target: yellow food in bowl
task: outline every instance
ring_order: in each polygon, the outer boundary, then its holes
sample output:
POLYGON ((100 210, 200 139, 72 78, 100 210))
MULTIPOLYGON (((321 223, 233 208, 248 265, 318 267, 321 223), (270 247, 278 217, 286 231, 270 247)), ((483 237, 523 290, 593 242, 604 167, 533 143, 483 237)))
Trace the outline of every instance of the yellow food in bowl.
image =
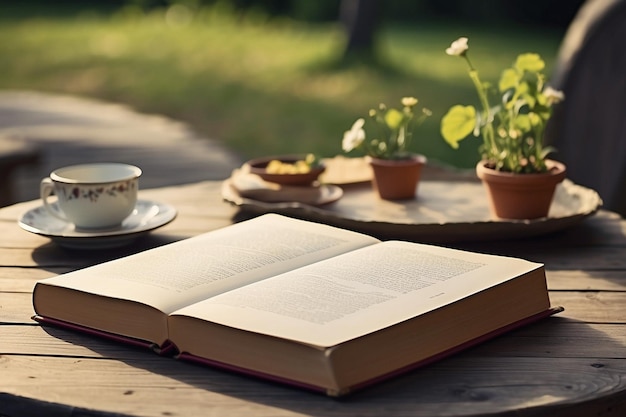
POLYGON ((268 164, 265 169, 268 174, 301 174, 310 172, 311 169, 308 163, 304 160, 299 160, 292 163, 276 160, 271 160, 268 164))
POLYGON ((324 165, 312 154, 297 156, 290 155, 265 157, 249 160, 246 164, 249 168, 250 173, 260 176, 263 180, 283 185, 304 186, 311 186, 325 170, 324 165))

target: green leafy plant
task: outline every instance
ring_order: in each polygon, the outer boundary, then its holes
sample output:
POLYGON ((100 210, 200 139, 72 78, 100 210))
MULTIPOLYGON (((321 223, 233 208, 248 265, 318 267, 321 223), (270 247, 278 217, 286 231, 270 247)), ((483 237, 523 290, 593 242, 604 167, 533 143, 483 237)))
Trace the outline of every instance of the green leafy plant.
POLYGON ((367 139, 365 130, 366 120, 362 118, 357 119, 349 130, 344 133, 342 144, 343 151, 347 153, 358 150, 371 157, 382 159, 409 159, 412 154, 409 150, 413 129, 421 124, 425 119, 431 115, 431 111, 426 108, 422 108, 419 116, 415 116, 414 109, 418 103, 418 99, 414 97, 404 97, 401 101, 402 106, 400 110, 393 108, 388 108, 385 104, 381 103, 378 108, 369 110, 369 123, 372 127, 373 139, 367 139))
POLYGON ((546 64, 538 54, 532 53, 519 54, 513 66, 504 70, 496 87, 481 81, 468 56, 468 38, 462 37, 455 41, 445 50, 448 55, 462 57, 468 65, 470 77, 477 91, 481 107, 457 105, 451 107, 441 120, 441 135, 455 150, 459 147, 458 142, 470 136, 482 136, 483 142, 479 149, 482 159, 486 161, 488 166, 497 170, 519 173, 538 173, 547 171, 545 160, 554 149, 544 146, 544 132, 547 123, 552 114, 553 105, 564 99, 563 93, 546 85, 546 78, 542 72, 546 64))

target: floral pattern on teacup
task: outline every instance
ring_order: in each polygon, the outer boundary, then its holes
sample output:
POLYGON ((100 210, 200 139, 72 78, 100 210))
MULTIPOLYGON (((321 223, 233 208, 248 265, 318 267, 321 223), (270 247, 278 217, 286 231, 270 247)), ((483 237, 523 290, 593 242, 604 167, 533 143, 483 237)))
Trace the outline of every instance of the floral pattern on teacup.
POLYGON ((110 186, 87 187, 75 186, 71 189, 69 193, 63 187, 63 198, 67 201, 79 199, 87 199, 93 202, 97 202, 99 197, 105 194, 114 197, 119 194, 134 190, 136 187, 136 181, 132 180, 110 186))

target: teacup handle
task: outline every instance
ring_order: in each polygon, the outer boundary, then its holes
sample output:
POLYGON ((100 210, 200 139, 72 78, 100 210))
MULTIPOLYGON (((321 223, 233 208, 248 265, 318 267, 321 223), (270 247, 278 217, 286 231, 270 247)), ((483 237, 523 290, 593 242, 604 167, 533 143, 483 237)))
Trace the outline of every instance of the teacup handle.
POLYGON ((55 217, 67 222, 68 220, 61 212, 60 210, 54 208, 48 201, 48 199, 54 190, 54 184, 51 178, 47 177, 42 179, 40 183, 40 195, 43 202, 45 208, 49 213, 55 217))

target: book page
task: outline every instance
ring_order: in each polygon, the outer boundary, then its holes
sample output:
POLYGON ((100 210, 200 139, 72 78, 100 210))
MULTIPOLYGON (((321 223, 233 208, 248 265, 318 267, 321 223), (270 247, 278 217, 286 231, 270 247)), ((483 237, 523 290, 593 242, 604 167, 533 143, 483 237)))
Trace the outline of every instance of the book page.
POLYGON ((492 256, 403 242, 385 242, 314 264, 216 297, 185 308, 175 313, 195 317, 233 327, 320 346, 332 346, 405 320, 448 304, 542 266, 519 259, 492 256))
POLYGON ((57 285, 116 298, 139 301, 157 308, 166 313, 214 295, 326 258, 378 242, 375 238, 358 233, 277 215, 270 214, 192 238, 116 260, 42 281, 47 284, 57 285))

